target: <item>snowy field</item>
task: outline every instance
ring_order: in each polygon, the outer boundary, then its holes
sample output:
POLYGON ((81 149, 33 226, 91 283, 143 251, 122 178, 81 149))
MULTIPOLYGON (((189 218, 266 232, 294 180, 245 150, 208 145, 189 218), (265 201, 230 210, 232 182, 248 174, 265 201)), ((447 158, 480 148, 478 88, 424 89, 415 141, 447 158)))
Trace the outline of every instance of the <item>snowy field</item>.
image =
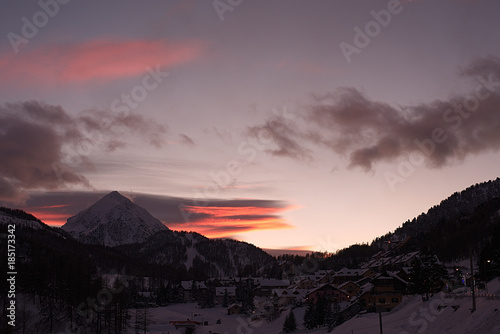
MULTIPOLYGON (((447 297, 443 294, 434 295, 428 302, 423 302, 420 296, 406 297, 401 305, 389 313, 383 313, 383 334, 441 333, 466 334, 500 334, 500 299, 492 299, 481 292, 477 300, 477 311, 471 314, 470 309, 472 305, 470 296, 447 297)), ((282 329, 284 320, 288 312, 283 312, 279 318, 271 322, 261 321, 252 321, 248 318, 240 315, 227 315, 226 309, 219 306, 211 309, 201 309, 194 303, 188 303, 159 308, 151 309, 152 321, 149 333, 158 334, 171 334, 184 333, 176 328, 168 321, 192 319, 198 321, 208 321, 208 326, 197 326, 196 333, 201 334, 215 333, 226 334, 278 334, 282 329), (219 318, 222 324, 215 324, 219 318), (200 314, 202 315, 193 317, 193 314, 200 314)), ((371 313, 355 317, 334 329, 333 334, 379 334, 379 321, 378 314, 371 313)), ((488 283, 488 293, 500 295, 500 281, 496 279, 488 283)), ((305 307, 294 309, 295 315, 300 329, 302 323, 305 307)), ((299 331, 314 334, 327 333, 323 330, 299 331)))
MULTIPOLYGON (((189 318, 198 321, 208 321, 208 326, 197 326, 196 331, 197 334, 203 334, 211 332, 213 334, 217 333, 224 334, 250 334, 279 333, 282 329, 284 320, 288 312, 282 313, 280 317, 273 322, 259 321, 251 321, 248 317, 241 315, 227 315, 227 309, 220 306, 214 308, 202 309, 195 303, 187 303, 183 304, 173 305, 166 307, 151 309, 152 319, 153 323, 151 327, 150 333, 157 334, 164 334, 184 333, 180 330, 178 330, 168 321, 175 320, 186 320, 189 318), (203 315, 193 317, 193 313, 203 315), (220 319, 222 324, 215 324, 220 319)), ((299 323, 304 316, 305 307, 293 310, 299 323)))

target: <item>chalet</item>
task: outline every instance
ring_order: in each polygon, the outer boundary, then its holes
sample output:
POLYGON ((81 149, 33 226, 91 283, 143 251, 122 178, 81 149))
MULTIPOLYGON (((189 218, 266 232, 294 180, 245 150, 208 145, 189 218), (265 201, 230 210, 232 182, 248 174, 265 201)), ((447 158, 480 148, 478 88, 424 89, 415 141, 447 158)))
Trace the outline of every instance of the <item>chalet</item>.
POLYGON ((183 290, 183 301, 186 302, 191 302, 195 301, 198 293, 201 293, 207 291, 208 289, 204 282, 200 281, 181 281, 181 286, 183 290))
POLYGON ((231 304, 227 309, 227 314, 230 315, 236 314, 240 314, 242 309, 242 306, 238 304, 231 304))
POLYGON ((226 300, 229 304, 233 304, 236 300, 236 287, 216 287, 215 292, 216 296, 216 304, 220 305, 224 304, 224 300, 226 299, 226 300))
POLYGON ((339 289, 333 285, 328 283, 320 286, 317 288, 312 290, 306 294, 306 300, 308 304, 316 304, 320 299, 325 298, 328 302, 332 303, 336 303, 345 302, 349 300, 349 296, 343 291, 339 289))
POLYGON ((286 288, 290 286, 290 282, 289 280, 267 279, 261 279, 259 283, 260 284, 255 290, 255 295, 259 296, 268 297, 272 295, 272 290, 275 289, 280 289, 286 288))
POLYGON ((374 312, 381 311, 390 311, 400 303, 401 303, 403 295, 407 287, 407 282, 403 280, 393 273, 383 273, 385 274, 380 274, 370 282, 373 286, 372 290, 363 294, 360 299, 368 311, 374 312))
POLYGON ((375 271, 371 269, 355 269, 343 268, 334 274, 331 280, 331 283, 336 286, 337 286, 349 281, 355 282, 363 278, 368 277, 372 277, 376 275, 375 271))
POLYGON ((355 296, 361 291, 361 287, 357 284, 355 282, 349 281, 338 286, 339 289, 345 291, 350 297, 355 296))
POLYGON ((310 279, 311 278, 304 278, 302 279, 301 279, 296 283, 290 286, 290 288, 299 289, 312 289, 317 286, 315 281, 310 279))
POLYGON ((282 306, 302 304, 305 299, 306 294, 308 290, 300 289, 273 289, 272 295, 273 299, 277 304, 278 306, 282 306))
POLYGON ((407 282, 411 281, 410 280, 412 269, 411 267, 403 267, 398 271, 396 271, 393 273, 403 280, 407 282))
POLYGON ((309 275, 309 278, 315 281, 317 285, 321 285, 323 284, 330 283, 335 272, 331 270, 319 270, 314 273, 314 275, 309 275))
POLYGON ((411 267, 412 263, 415 258, 419 256, 419 251, 397 255, 391 255, 391 251, 386 252, 380 252, 374 255, 368 262, 361 265, 361 269, 370 269, 381 270, 381 268, 388 269, 396 270, 405 267, 411 267))

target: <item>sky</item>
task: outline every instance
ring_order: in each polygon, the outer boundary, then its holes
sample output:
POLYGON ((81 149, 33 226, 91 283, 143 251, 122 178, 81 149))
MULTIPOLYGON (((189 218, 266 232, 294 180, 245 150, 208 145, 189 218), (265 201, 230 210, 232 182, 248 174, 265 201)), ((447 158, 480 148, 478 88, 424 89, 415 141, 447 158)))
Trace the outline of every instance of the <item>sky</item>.
POLYGON ((249 242, 263 248, 333 251, 357 243, 364 243, 393 230, 452 194, 473 184, 497 178, 500 159, 500 22, 500 2, 479 0, 251 1, 247 0, 183 1, 118 1, 44 0, 25 2, 1 1, 0 19, 0 189, 0 205, 26 210, 50 225, 58 226, 114 189, 148 210, 171 229, 195 231, 214 238, 227 237, 249 242))

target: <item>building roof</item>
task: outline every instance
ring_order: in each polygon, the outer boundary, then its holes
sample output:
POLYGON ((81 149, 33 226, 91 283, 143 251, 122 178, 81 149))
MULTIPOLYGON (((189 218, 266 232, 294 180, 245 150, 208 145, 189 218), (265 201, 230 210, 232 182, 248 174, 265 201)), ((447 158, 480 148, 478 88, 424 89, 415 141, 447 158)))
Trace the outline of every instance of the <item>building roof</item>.
POLYGON ((342 268, 342 269, 336 272, 335 275, 335 276, 339 277, 340 276, 360 276, 366 273, 369 269, 356 269, 342 268))
POLYGON ((305 289, 273 289, 272 291, 273 295, 275 295, 279 297, 288 297, 293 298, 291 297, 300 298, 304 298, 309 290, 305 289))
POLYGON ((387 252, 380 252, 376 254, 367 262, 362 265, 361 268, 376 268, 381 266, 390 265, 399 265, 404 264, 412 259, 420 253, 417 251, 409 253, 392 256, 390 255, 390 251, 387 252))
POLYGON ((227 307, 228 310, 236 307, 240 308, 243 307, 239 304, 235 303, 230 305, 229 305, 228 309, 227 307))
POLYGON ((339 289, 342 289, 349 284, 353 284, 357 286, 357 287, 361 287, 356 283, 351 281, 346 281, 348 282, 345 282, 338 286, 339 289))
MULTIPOLYGON (((192 287, 193 281, 181 281, 181 285, 184 290, 188 290, 188 291, 192 289, 192 287)), ((205 289, 207 288, 204 282, 200 281, 195 281, 195 286, 199 289, 205 289)))
POLYGON ((308 296, 313 293, 317 291, 320 291, 326 289, 324 288, 328 288, 328 290, 336 290, 346 295, 348 294, 345 291, 341 290, 333 285, 329 283, 327 283, 309 291, 309 292, 305 295, 308 296))
POLYGON ((260 282, 261 287, 288 287, 290 284, 290 280, 267 279, 261 279, 260 282))
POLYGON ((216 287, 216 296, 224 296, 226 291, 228 296, 236 296, 236 287, 216 287))

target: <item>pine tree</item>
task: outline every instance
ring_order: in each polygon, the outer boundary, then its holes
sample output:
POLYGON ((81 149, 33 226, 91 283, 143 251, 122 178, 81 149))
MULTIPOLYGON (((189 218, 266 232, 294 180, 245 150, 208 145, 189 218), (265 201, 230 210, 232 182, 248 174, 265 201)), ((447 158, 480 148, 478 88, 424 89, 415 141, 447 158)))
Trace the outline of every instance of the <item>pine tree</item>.
POLYGON ((290 333, 296 330, 297 329, 297 325, 295 316, 293 310, 290 310, 290 311, 286 318, 285 319, 283 326, 283 332, 288 333, 290 333))
POLYGON ((135 318, 135 323, 134 328, 137 333, 140 333, 141 331, 145 334, 149 331, 151 323, 151 315, 150 311, 148 307, 141 309, 136 309, 135 318))
POLYGON ((410 285, 409 287, 410 293, 425 295, 425 299, 429 300, 429 293, 435 293, 439 291, 443 288, 445 279, 448 279, 448 274, 444 266, 438 263, 436 256, 432 255, 424 255, 414 260, 410 276, 410 285))
POLYGON ((307 308, 304 315, 304 326, 308 329, 312 329, 316 327, 317 325, 315 314, 316 314, 316 308, 314 304, 310 304, 307 308))
POLYGON ((193 301, 197 301, 199 296, 199 291, 197 283, 193 280, 191 286, 191 297, 193 301))
POLYGON ((337 319, 335 314, 334 311, 334 306, 333 308, 332 304, 328 304, 326 309, 325 320, 325 324, 328 325, 328 329, 331 330, 333 329, 337 319))
POLYGON ((228 307, 229 303, 229 298, 227 289, 225 289, 224 293, 223 302, 222 306, 226 308, 228 307))
POLYGON ((326 322, 328 307, 328 303, 325 298, 320 298, 317 303, 316 306, 315 319, 316 317, 316 326, 323 326, 326 322))

